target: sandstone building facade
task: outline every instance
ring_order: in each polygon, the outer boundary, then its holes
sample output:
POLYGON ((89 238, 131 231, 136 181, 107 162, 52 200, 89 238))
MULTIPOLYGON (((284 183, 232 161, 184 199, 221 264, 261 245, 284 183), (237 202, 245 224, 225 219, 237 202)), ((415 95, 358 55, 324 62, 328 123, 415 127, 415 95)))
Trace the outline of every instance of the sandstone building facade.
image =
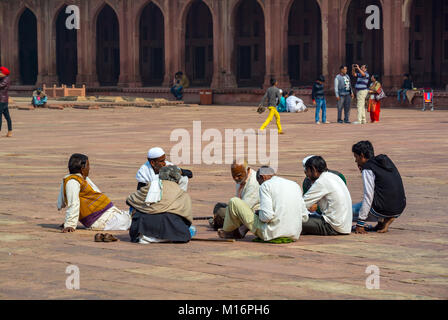
POLYGON ((168 87, 176 71, 181 70, 187 73, 193 86, 217 88, 259 88, 267 85, 271 77, 277 78, 282 86, 308 86, 320 73, 332 80, 341 64, 368 63, 370 72, 381 75, 383 84, 389 88, 401 86, 403 73, 411 73, 417 86, 444 88, 448 83, 448 0, 132 0, 0 0, 0 63, 11 70, 12 83, 16 85, 67 84, 85 84, 89 87, 168 87), (368 30, 364 24, 368 16, 365 11, 367 5, 376 5, 380 8, 381 26, 380 30, 368 30), (64 9, 69 5, 77 5, 80 10, 80 30, 69 30, 64 26, 68 15, 64 9))

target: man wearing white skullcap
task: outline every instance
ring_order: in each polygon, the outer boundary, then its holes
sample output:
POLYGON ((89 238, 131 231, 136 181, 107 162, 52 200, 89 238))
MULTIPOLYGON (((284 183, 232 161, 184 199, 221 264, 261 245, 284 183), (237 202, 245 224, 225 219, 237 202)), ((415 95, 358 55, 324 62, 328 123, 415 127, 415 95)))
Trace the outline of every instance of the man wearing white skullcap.
MULTIPOLYGON (((174 165, 170 162, 166 161, 166 157, 165 153, 163 149, 159 147, 154 147, 149 150, 147 156, 148 161, 140 167, 136 175, 136 178, 138 182, 137 190, 146 185, 150 182, 154 182, 159 181, 158 175, 161 168, 167 165, 174 165)), ((152 200, 149 202, 157 202, 160 197, 160 191, 157 187, 159 183, 152 183, 150 190, 148 193, 148 200, 152 200)), ((188 183, 188 179, 192 177, 192 172, 189 170, 182 170, 182 177, 179 182, 179 186, 185 191, 187 191, 188 183)))

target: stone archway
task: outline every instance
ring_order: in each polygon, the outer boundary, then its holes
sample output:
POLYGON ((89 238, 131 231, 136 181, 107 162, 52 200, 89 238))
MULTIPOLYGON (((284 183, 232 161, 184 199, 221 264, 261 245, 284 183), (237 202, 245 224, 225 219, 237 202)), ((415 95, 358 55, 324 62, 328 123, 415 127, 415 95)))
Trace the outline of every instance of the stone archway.
POLYGON ((259 3, 255 0, 241 0, 235 9, 236 10, 234 24, 235 24, 234 53, 234 66, 238 87, 261 87, 263 86, 266 69, 265 36, 265 20, 263 11, 259 3))
POLYGON ((119 24, 117 16, 114 10, 110 6, 106 4, 102 9, 97 18, 96 26, 97 44, 97 59, 96 61, 98 81, 101 86, 114 86, 118 83, 120 72, 120 59, 119 36, 119 24))
POLYGON ((288 24, 288 72, 292 85, 295 86, 310 84, 322 73, 322 25, 320 8, 318 4, 315 0, 311 1, 307 0, 295 0, 292 5, 289 13, 288 24))
POLYGON ((209 7, 202 1, 198 0, 194 0, 190 7, 186 18, 185 41, 185 71, 191 81, 191 85, 196 86, 210 86, 213 78, 213 60, 214 56, 213 49, 213 18, 209 7))
POLYGON ((56 20, 55 26, 56 30, 56 62, 57 74, 60 85, 61 84, 69 85, 76 84, 76 79, 78 71, 77 37, 77 29, 68 30, 65 25, 68 16, 65 12, 67 5, 66 5, 61 8, 56 20))
POLYGON ((369 74, 374 74, 383 75, 384 71, 384 47, 383 24, 383 19, 382 6, 380 0, 352 0, 348 8, 346 19, 347 20, 346 39, 346 62, 350 73, 352 64, 367 64, 368 68, 369 74), (379 7, 381 11, 381 25, 379 30, 374 29, 369 31, 366 27, 366 20, 368 16, 366 13, 366 8, 370 5, 375 5, 379 7))
POLYGON ((141 79, 143 86, 158 86, 162 85, 165 73, 165 60, 164 17, 160 8, 151 1, 143 10, 140 17, 139 31, 140 51, 140 69, 141 79))
POLYGON ((37 20, 35 15, 30 9, 26 8, 21 15, 18 24, 19 38, 18 36, 20 75, 21 84, 26 85, 33 85, 36 83, 38 74, 38 57, 37 34, 37 20))
POLYGON ((412 76, 415 86, 423 87, 444 88, 448 83, 448 2, 441 0, 414 0, 411 5, 410 14, 410 33, 409 37, 410 41, 409 52, 409 71, 412 76))

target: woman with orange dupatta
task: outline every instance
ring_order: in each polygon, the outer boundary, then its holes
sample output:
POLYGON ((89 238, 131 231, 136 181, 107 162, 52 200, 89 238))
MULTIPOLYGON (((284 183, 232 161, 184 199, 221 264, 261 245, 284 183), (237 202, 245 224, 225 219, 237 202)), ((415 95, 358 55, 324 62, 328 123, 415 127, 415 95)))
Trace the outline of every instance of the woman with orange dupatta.
POLYGON ((370 112, 371 123, 375 123, 379 122, 380 111, 381 101, 377 99, 378 94, 382 92, 382 87, 379 81, 379 76, 377 75, 372 75, 371 80, 371 85, 369 89, 370 99, 369 98, 368 108, 368 112, 370 112))

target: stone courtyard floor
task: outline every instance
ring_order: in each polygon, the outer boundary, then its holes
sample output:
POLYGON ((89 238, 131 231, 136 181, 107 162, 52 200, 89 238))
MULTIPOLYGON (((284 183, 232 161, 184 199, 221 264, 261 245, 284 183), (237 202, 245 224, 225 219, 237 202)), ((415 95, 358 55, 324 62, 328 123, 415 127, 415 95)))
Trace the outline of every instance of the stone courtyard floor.
MULTIPOLYGON (((448 220, 447 215, 448 193, 448 111, 422 112, 417 110, 385 109, 381 115, 381 123, 362 126, 333 124, 317 126, 313 124, 313 113, 281 115, 286 134, 279 137, 279 175, 301 183, 304 176, 300 161, 309 154, 323 155, 329 167, 345 173, 353 201, 361 201, 362 181, 351 151, 352 144, 360 140, 371 139, 377 154, 384 153, 390 156, 400 170, 405 186, 408 204, 405 212, 391 227, 389 233, 332 237, 303 236, 297 243, 279 245, 254 243, 252 234, 239 242, 192 241, 187 244, 164 244, 140 245, 131 243, 127 232, 111 232, 121 240, 114 243, 95 243, 93 239, 95 232, 79 229, 74 234, 62 234, 58 228, 65 216, 57 211, 56 205, 61 179, 67 172, 67 163, 71 153, 86 153, 91 163, 91 178, 112 200, 119 208, 126 209, 125 198, 136 189, 135 173, 145 160, 147 150, 153 146, 162 146, 168 154, 176 142, 169 141, 172 130, 182 128, 192 132, 193 120, 202 120, 202 129, 215 128, 224 133, 224 129, 257 129, 268 114, 258 115, 255 107, 194 106, 190 107, 163 107, 155 109, 127 107, 92 110, 67 109, 61 110, 40 109, 31 111, 11 110, 14 128, 14 138, 5 138, 6 125, 4 121, 0 141, 0 299, 297 299, 448 299, 448 220), (76 264, 80 271, 80 290, 66 289, 66 267, 76 264), (366 267, 376 265, 380 271, 380 289, 366 289, 366 267)), ((181 165, 195 172, 189 186, 195 217, 211 216, 215 202, 226 202, 236 192, 228 165, 181 165)), ((199 239, 217 239, 217 235, 207 227, 207 221, 195 221, 199 239)), ((328 109, 329 120, 335 122, 336 108, 328 109)), ((352 121, 356 116, 356 109, 352 109, 352 121)))

